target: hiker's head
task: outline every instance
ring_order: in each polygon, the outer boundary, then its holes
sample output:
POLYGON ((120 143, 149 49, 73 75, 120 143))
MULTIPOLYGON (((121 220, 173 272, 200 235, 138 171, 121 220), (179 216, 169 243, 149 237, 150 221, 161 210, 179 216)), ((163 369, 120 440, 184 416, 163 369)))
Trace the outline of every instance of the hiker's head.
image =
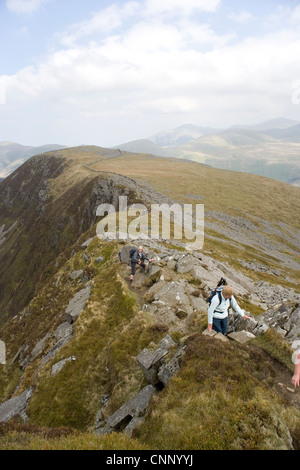
POLYGON ((141 246, 140 245, 138 249, 140 253, 141 252, 143 251, 143 247, 141 246))
POLYGON ((233 294, 233 290, 230 286, 226 285, 222 288, 222 294, 225 299, 230 299, 233 294))

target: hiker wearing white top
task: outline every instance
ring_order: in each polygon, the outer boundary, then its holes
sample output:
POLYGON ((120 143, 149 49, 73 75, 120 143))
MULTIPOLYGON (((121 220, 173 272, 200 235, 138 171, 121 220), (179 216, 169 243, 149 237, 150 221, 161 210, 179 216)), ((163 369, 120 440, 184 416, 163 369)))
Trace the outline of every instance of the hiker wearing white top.
POLYGON ((231 306, 243 319, 249 319, 249 316, 245 315, 244 311, 240 308, 235 299, 233 295, 233 291, 231 287, 225 284, 221 291, 221 303, 218 295, 214 296, 208 309, 208 330, 211 332, 213 328, 213 331, 220 332, 225 335, 227 328, 228 310, 231 306))
POLYGON ((292 378, 292 383, 295 388, 300 385, 300 349, 299 352, 295 353, 296 358, 295 359, 295 365, 294 374, 292 378))

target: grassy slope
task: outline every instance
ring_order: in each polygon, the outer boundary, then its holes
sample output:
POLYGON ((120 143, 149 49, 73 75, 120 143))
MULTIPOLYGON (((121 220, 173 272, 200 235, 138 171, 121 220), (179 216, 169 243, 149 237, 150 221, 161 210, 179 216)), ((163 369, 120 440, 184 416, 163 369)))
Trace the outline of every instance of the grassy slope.
MULTIPOLYGON (((127 154, 108 159, 99 155, 93 160, 89 152, 82 149, 80 156, 80 165, 90 167, 90 174, 96 171, 117 173, 150 183, 155 189, 176 201, 195 204, 195 196, 204 198, 196 202, 205 204, 205 220, 210 221, 209 211, 217 211, 236 217, 244 217, 257 226, 257 231, 265 232, 260 223, 260 219, 265 220, 275 226, 283 222, 293 230, 300 229, 300 220, 296 215, 300 210, 300 189, 271 179, 249 174, 215 169, 207 166, 194 163, 139 154, 127 154)), ((214 258, 227 260, 234 266, 257 280, 257 274, 246 271, 236 260, 252 261, 256 259, 259 264, 266 264, 275 269, 281 267, 280 262, 267 254, 263 256, 260 250, 246 245, 234 246, 218 233, 218 240, 212 240, 209 236, 205 238, 204 251, 209 250, 214 258)), ((285 233, 282 229, 281 241, 286 245, 285 252, 299 262, 300 258, 299 249, 285 241, 285 233)), ((285 269, 285 273, 289 278, 294 279, 293 283, 282 281, 288 287, 294 287, 298 285, 299 273, 289 269, 285 269)), ((275 284, 279 281, 275 277, 269 274, 260 273, 260 278, 275 284)), ((267 234, 271 246, 279 240, 275 235, 267 234)), ((211 229, 205 228, 205 235, 217 235, 211 229)), ((66 158, 72 158, 72 151, 63 153, 66 158)))
MULTIPOLYGON (((64 309, 75 292, 81 288, 80 284, 70 280, 69 275, 74 269, 83 269, 92 281, 93 293, 86 309, 75 323, 73 338, 55 357, 41 369, 37 377, 36 389, 28 410, 31 424, 50 427, 67 426, 83 431, 92 431, 96 412, 101 408, 101 397, 108 393, 112 397, 104 413, 108 416, 147 383, 135 361, 135 356, 152 342, 157 343, 167 332, 168 326, 157 323, 155 317, 141 310, 140 301, 128 288, 123 276, 124 272, 117 259, 118 246, 114 243, 102 244, 96 239, 86 250, 92 261, 87 268, 79 244, 94 233, 93 227, 74 247, 77 254, 71 257, 71 247, 49 266, 43 280, 37 290, 38 294, 28 306, 28 315, 19 316, 6 323, 1 332, 1 337, 7 344, 8 364, 3 367, 0 383, 1 402, 10 397, 22 374, 16 363, 10 366, 9 362, 23 343, 27 344, 30 351, 48 331, 53 331, 63 320, 64 309), (69 362, 57 376, 50 376, 53 363, 72 355, 76 356, 76 361, 69 362), (105 261, 99 264, 94 261, 101 254, 105 261)), ((142 427, 136 433, 137 441, 128 440, 122 436, 105 437, 102 442, 90 434, 64 436, 53 440, 25 430, 6 429, 0 436, 0 448, 126 448, 130 449, 150 447, 155 449, 222 448, 288 448, 287 424, 292 434, 294 446, 300 448, 299 410, 282 401, 274 391, 274 370, 265 364, 257 351, 246 346, 231 345, 229 348, 221 343, 208 343, 203 337, 195 336, 188 341, 188 352, 181 370, 166 389, 153 400, 151 411, 142 427)), ((77 155, 78 160, 70 162, 67 181, 62 175, 52 181, 53 197, 58 200, 64 193, 63 184, 70 188, 84 177, 91 178, 91 172, 82 166, 101 159, 101 164, 93 163, 93 168, 116 172, 150 181, 159 191, 188 203, 186 193, 205 196, 204 202, 211 210, 216 208, 236 214, 244 210, 248 214, 273 220, 272 202, 278 202, 277 219, 296 227, 291 208, 299 207, 298 190, 276 182, 230 172, 225 173, 207 167, 175 161, 170 175, 165 160, 134 155, 108 159, 98 154, 94 156, 82 149, 77 155), (261 209, 259 202, 261 196, 271 211, 261 209), (250 201, 240 198, 241 194, 246 194, 250 201), (210 183, 213 174, 214 186, 210 183)), ((41 358, 39 355, 27 368, 18 394, 32 385, 41 358)), ((266 338, 265 350, 277 350, 277 360, 288 364, 287 353, 281 346, 280 338, 266 338)), ((199 331, 200 323, 196 319, 190 330, 191 335, 199 331)), ((63 155, 71 160, 75 155, 66 150, 63 155)), ((51 339, 45 348, 52 346, 51 339)))
MULTIPOLYGON (((237 216, 244 212, 248 216, 260 217, 269 221, 283 222, 294 227, 300 228, 300 221, 294 214, 299 212, 300 205, 298 188, 266 178, 246 173, 220 170, 207 166, 175 159, 169 159, 141 154, 124 154, 116 157, 108 158, 99 154, 94 156, 92 151, 98 148, 83 148, 74 155, 72 149, 61 152, 64 158, 72 161, 70 168, 71 175, 80 178, 84 175, 95 176, 94 172, 89 171, 85 166, 100 172, 113 172, 151 183, 155 189, 170 196, 170 197, 183 202, 195 202, 188 197, 189 194, 202 196, 205 206, 210 210, 219 210, 237 216)), ((59 177, 56 181, 58 189, 59 177)))
MULTIPOLYGON (((288 425, 296 448, 300 443, 299 410, 281 399, 275 391, 276 383, 275 369, 263 358, 261 348, 275 353, 277 362, 290 365, 290 351, 280 337, 272 335, 264 339, 264 344, 245 346, 234 343, 226 344, 197 334, 203 322, 202 316, 190 322, 190 337, 187 342, 187 352, 181 369, 164 391, 154 397, 146 420, 135 433, 134 440, 118 434, 97 439, 92 433, 96 414, 102 406, 101 397, 109 393, 111 400, 103 412, 106 418, 147 384, 135 360, 136 355, 144 348, 157 343, 168 332, 168 325, 156 322, 155 316, 141 310, 139 298, 129 290, 124 278, 127 272, 117 259, 118 247, 117 243, 101 243, 96 238, 86 251, 91 259, 86 272, 92 281, 93 291, 87 306, 74 325, 73 339, 60 350, 56 356, 42 367, 36 377, 41 355, 27 366, 18 394, 34 384, 36 388, 28 409, 30 428, 13 424, 0 431, 0 448, 17 449, 192 449, 276 449, 289 447, 288 425), (62 371, 55 376, 51 376, 52 365, 61 359, 75 355, 76 359, 66 364, 62 371), (99 264, 94 261, 100 254, 105 260, 99 264), (71 428, 72 432, 59 431, 60 427, 71 428)), ((67 255, 58 258, 59 266, 28 307, 29 314, 24 318, 16 318, 6 323, 1 335, 7 341, 9 360, 20 346, 26 341, 31 351, 37 341, 63 321, 62 314, 68 301, 81 286, 78 282, 70 280, 69 275, 74 269, 84 269, 83 250, 79 250, 70 260, 67 255), (61 276, 57 287, 57 276, 61 276)), ((5 365, 0 382, 1 397, 10 396, 20 376, 17 365, 5 365)), ((179 334, 172 337, 177 341, 182 341, 179 334)), ((50 339, 44 349, 50 348, 52 344, 50 339)), ((291 376, 291 367, 286 375, 291 376)))
MULTIPOLYGON (((2 366, 3 373, 0 379, 1 402, 9 398, 20 378, 21 372, 16 364, 9 364, 21 345, 26 344, 31 352, 37 342, 63 322, 63 313, 69 301, 83 285, 70 279, 69 274, 76 269, 83 269, 93 282, 92 295, 86 308, 74 325, 74 331, 72 339, 53 359, 45 364, 40 371, 35 382, 35 375, 41 360, 41 355, 32 361, 26 369, 18 393, 19 394, 35 383, 36 389, 30 404, 29 412, 33 423, 44 426, 71 426, 78 429, 93 428, 95 416, 101 407, 101 396, 108 394, 112 397, 105 413, 111 413, 145 385, 145 379, 134 358, 145 347, 152 341, 157 342, 166 334, 167 326, 158 324, 147 312, 141 312, 139 303, 120 274, 120 265, 117 254, 118 246, 112 242, 102 246, 96 238, 86 251, 92 260, 87 268, 80 249, 77 254, 67 261, 62 255, 57 261, 60 265, 44 286, 40 286, 39 293, 28 306, 27 315, 16 317, 5 324, 1 331, 1 337, 7 344, 7 366, 2 366), (51 376, 52 365, 61 359, 75 355, 76 360, 65 366, 61 373, 51 376), (95 262, 95 258, 100 255, 105 258, 101 264, 95 262), (59 284, 55 285, 59 275, 59 284)), ((44 348, 44 353, 55 344, 55 338, 49 338, 44 348)))

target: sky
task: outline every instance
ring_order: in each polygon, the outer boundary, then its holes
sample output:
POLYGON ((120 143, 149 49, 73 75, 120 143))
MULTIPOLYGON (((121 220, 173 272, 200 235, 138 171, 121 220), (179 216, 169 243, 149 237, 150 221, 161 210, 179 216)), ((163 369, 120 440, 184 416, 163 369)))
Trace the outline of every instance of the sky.
POLYGON ((250 125, 281 117, 300 121, 300 0, 34 0, 0 0, 0 141, 10 141, 36 146, 45 144, 114 146, 137 139, 146 138, 158 132, 188 124, 224 129, 239 124, 250 125))

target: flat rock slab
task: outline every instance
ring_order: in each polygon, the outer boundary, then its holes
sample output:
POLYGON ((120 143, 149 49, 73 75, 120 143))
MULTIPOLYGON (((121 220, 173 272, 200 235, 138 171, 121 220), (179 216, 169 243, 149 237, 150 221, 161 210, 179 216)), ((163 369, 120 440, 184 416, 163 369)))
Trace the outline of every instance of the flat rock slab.
POLYGON ((87 283, 85 287, 81 290, 75 294, 75 295, 70 301, 66 309, 65 314, 65 318, 69 323, 73 323, 78 317, 82 310, 84 310, 86 302, 89 298, 91 293, 91 284, 87 283))
POLYGON ((208 329, 207 329, 203 331, 202 334, 213 338, 216 339, 218 339, 222 341, 227 342, 229 341, 226 335, 225 337, 222 333, 214 331, 213 329, 210 333, 208 329))
POLYGON ((216 339, 220 340, 224 342, 229 342, 229 341, 228 337, 219 332, 218 333, 217 332, 215 336, 214 334, 214 339, 216 339))
POLYGON ((214 337, 217 333, 216 331, 212 330, 211 332, 207 329, 205 329, 202 333, 202 334, 207 336, 214 337))
POLYGON ((250 332, 246 331, 242 330, 244 331, 231 332, 233 333, 228 334, 228 337, 242 344, 243 344, 255 338, 256 336, 250 332))
POLYGON ((0 422, 6 422, 13 418, 16 415, 20 415, 25 418, 26 414, 26 411, 28 403, 31 397, 33 392, 33 388, 30 388, 17 397, 14 397, 0 405, 0 422))

